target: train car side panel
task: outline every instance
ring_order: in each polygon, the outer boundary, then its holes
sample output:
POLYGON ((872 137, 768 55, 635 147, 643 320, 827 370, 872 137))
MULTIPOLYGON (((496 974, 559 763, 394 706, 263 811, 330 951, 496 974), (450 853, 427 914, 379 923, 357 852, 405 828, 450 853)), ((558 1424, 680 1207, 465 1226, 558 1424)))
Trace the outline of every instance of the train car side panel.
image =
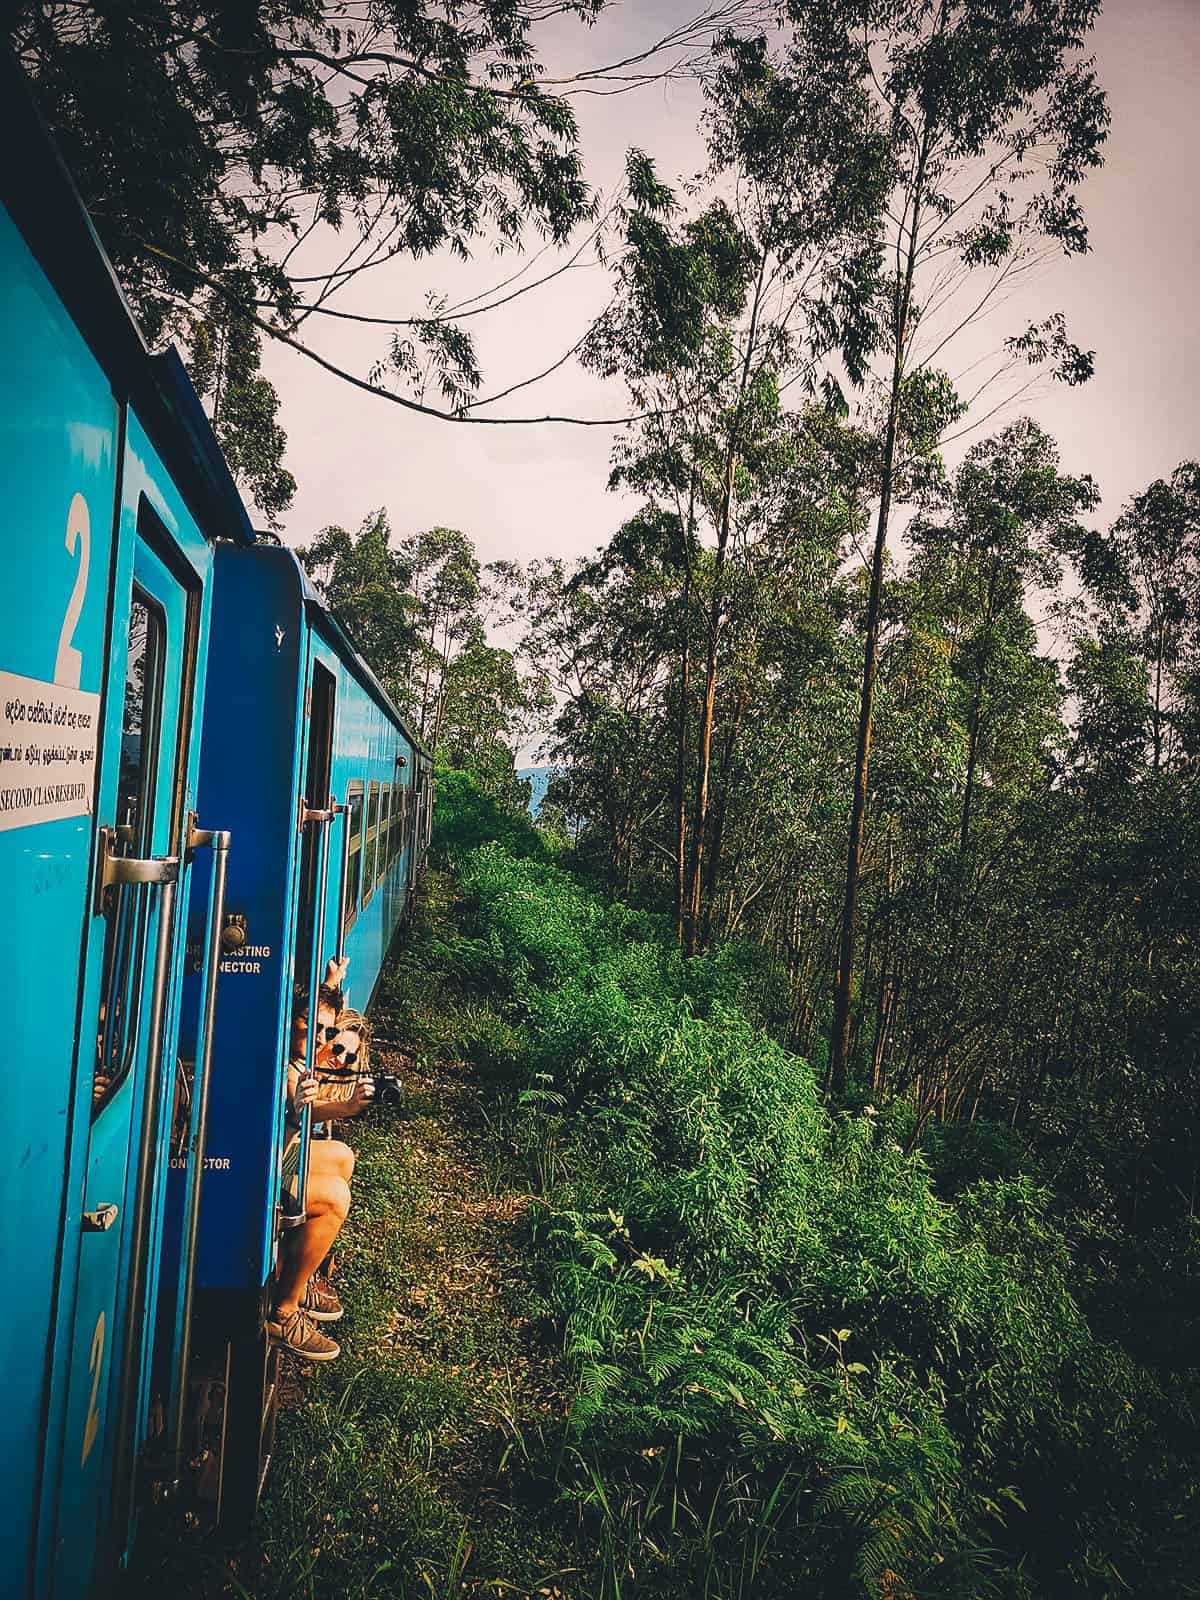
MULTIPOLYGON (((257 1294, 269 1272, 282 1102, 280 1040, 287 1037, 295 932, 291 906, 298 841, 296 804, 301 756, 298 692, 305 652, 294 564, 277 550, 244 551, 218 550, 201 764, 200 805, 204 815, 233 817, 226 910, 242 941, 222 960, 210 1094, 208 1151, 202 1192, 197 1284, 203 1290, 257 1294)), ((192 935, 196 938, 207 884, 199 873, 192 899, 192 935)))
POLYGON ((174 1074, 181 955, 178 934, 188 878, 182 837, 193 802, 198 755, 196 699, 203 670, 206 611, 204 583, 212 556, 133 413, 128 414, 122 477, 119 549, 98 814, 112 856, 173 864, 169 880, 111 887, 94 903, 88 933, 78 1102, 88 1124, 82 1190, 83 1223, 69 1316, 60 1316, 54 1363, 58 1381, 53 1419, 62 1426, 53 1588, 63 1595, 85 1593, 97 1568, 109 1568, 124 1550, 133 1510, 135 1468, 146 1422, 152 1311, 157 1291, 165 1162, 165 1126, 174 1074), (95 1542, 79 1536, 81 1526, 99 1530, 95 1542))
MULTIPOLYGON (((5 1406, 0 1424, 7 1539, 23 1543, 31 1531, 45 1427, 55 1283, 60 1264, 69 1279, 78 1235, 70 1234, 66 1212, 71 1201, 77 1218, 81 1153, 70 1137, 80 976, 78 949, 87 910, 111 568, 120 411, 109 385, 8 216, 0 210, 0 274, 5 286, 5 315, 0 328, 0 472, 6 488, 5 517, 12 541, 0 675, 0 868, 6 903, 0 934, 0 958, 10 992, 22 999, 9 1018, 8 1048, 16 1061, 38 1066, 11 1079, 5 1111, 12 1155, 3 1182, 23 1236, 12 1291, 20 1313, 6 1319, 0 1347, 5 1370, 26 1380, 5 1406)), ((13 1547, 11 1569, 20 1570, 28 1554, 13 1547)))
POLYGON ((337 659, 339 714, 333 774, 334 794, 344 800, 351 794, 359 797, 353 864, 345 896, 345 928, 338 929, 335 916, 327 923, 326 942, 328 949, 343 947, 350 960, 348 999, 364 1007, 374 991, 384 960, 406 907, 404 867, 400 851, 404 794, 411 781, 414 762, 414 745, 392 717, 339 655, 337 659))

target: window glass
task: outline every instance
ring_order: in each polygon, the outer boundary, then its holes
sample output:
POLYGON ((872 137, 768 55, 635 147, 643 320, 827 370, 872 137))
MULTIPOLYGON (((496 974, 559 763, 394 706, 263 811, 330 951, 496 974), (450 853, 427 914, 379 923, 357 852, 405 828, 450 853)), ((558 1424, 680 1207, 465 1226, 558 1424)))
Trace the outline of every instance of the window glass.
POLYGON ((352 925, 357 915, 362 873, 363 824, 363 787, 361 782, 355 781, 350 784, 347 797, 350 808, 349 823, 350 832, 345 903, 345 918, 344 931, 352 925))
POLYGON ((375 877, 374 873, 379 811, 379 782, 373 781, 369 784, 366 829, 364 850, 365 854, 362 878, 363 891, 362 902, 365 905, 373 893, 375 877))
MULTIPOLYGON (((136 587, 133 593, 128 640, 117 793, 116 854, 135 858, 149 854, 162 692, 165 622, 161 611, 136 587)), ((148 889, 138 888, 121 892, 106 890, 104 912, 106 921, 100 1013, 92 1104, 94 1117, 113 1094, 130 1068, 134 1039, 133 1019, 144 970, 148 889)))
POLYGON ((377 881, 381 881, 385 875, 390 862, 389 847, 391 788, 390 784, 384 784, 381 789, 379 835, 379 841, 377 851, 377 866, 376 871, 377 881))

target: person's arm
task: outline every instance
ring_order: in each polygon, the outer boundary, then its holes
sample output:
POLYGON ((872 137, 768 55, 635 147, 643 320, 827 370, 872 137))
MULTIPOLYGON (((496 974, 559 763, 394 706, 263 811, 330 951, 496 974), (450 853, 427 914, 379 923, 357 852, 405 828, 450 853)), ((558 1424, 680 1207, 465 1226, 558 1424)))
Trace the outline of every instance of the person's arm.
POLYGON ((326 1100, 319 1098, 321 1084, 315 1076, 302 1075, 296 1067, 289 1063, 288 1074, 288 1100, 294 1116, 298 1118, 305 1105, 310 1106, 313 1119, 319 1122, 329 1122, 360 1114, 373 1100, 375 1091, 373 1081, 361 1078, 356 1084, 353 1095, 345 1100, 326 1100))
POLYGON ((372 1103, 375 1094, 374 1083, 369 1079, 359 1079, 356 1083, 352 1096, 348 1099, 328 1101, 315 1101, 313 1108, 313 1114, 316 1119, 322 1121, 333 1121, 358 1115, 372 1103))
POLYGON ((345 1003, 344 986, 349 964, 349 957, 343 957, 339 960, 331 957, 327 963, 321 993, 326 996, 336 1011, 343 1010, 345 1003))

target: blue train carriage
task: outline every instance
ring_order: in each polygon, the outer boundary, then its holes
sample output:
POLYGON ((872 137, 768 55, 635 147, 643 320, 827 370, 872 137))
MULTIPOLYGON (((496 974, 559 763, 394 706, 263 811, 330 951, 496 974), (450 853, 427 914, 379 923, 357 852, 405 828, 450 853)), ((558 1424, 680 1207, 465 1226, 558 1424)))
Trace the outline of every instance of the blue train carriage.
MULTIPOLYGON (((263 1329, 284 1218, 280 1205, 285 1075, 292 1012, 298 993, 308 1003, 331 955, 349 956, 348 1001, 366 1009, 390 944, 408 908, 428 838, 432 796, 429 760, 337 619, 322 605, 290 550, 262 543, 251 549, 223 546, 217 549, 199 793, 202 811, 231 818, 237 845, 229 860, 197 1254, 191 1452, 194 1490, 228 1531, 237 1532, 253 1516, 271 1452, 278 1359, 263 1329)), ((208 898, 203 865, 192 887, 189 966, 199 967, 208 898)), ((198 973, 185 983, 185 1016, 196 1014, 198 973)), ((180 1159, 171 1173, 177 1208, 188 1172, 180 1159)))
MULTIPOLYGON (((178 1254, 170 1281, 161 1270, 166 1128, 175 1092, 185 906, 199 846, 228 842, 194 826, 214 534, 248 544, 254 535, 177 357, 150 358, 85 213, 9 55, 0 59, 0 144, 11 154, 0 175, 0 472, 4 488, 5 625, 0 640, 0 969, 4 973, 10 1069, 4 1098, 11 1153, 3 1168, 6 1279, 12 1303, 0 1339, 7 1394, 0 1412, 0 1587, 6 1595, 73 1597, 101 1591, 126 1551, 138 1516, 135 1483, 165 1441, 158 1423, 181 1393, 182 1357, 173 1324, 155 1348, 159 1298, 186 1299, 188 1261, 178 1254)), ((186 1048, 203 1063, 206 1042, 194 1033, 186 1048)), ((206 973, 220 953, 210 930, 206 973)))

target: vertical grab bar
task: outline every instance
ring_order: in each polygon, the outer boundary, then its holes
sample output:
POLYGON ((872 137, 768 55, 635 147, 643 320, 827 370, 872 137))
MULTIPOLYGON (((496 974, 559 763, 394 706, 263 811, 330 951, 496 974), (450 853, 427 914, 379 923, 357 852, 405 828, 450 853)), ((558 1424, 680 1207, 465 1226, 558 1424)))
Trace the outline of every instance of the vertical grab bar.
POLYGON ((344 943, 346 919, 352 809, 348 792, 346 802, 341 804, 334 804, 331 808, 334 813, 344 816, 341 859, 341 869, 338 902, 336 949, 336 959, 340 962, 344 957, 344 943))
POLYGON ((209 847, 213 855, 207 910, 189 1134, 186 1149, 187 1174, 181 1229, 180 1259, 173 1348, 178 1356, 172 1375, 168 1415, 167 1459, 170 1491, 178 1485, 182 1466, 182 1450, 188 1369, 190 1356, 195 1259, 205 1149, 218 972, 220 961, 230 835, 227 831, 197 829, 193 824, 189 829, 187 844, 190 850, 209 847))
MULTIPOLYGON (((329 838, 328 825, 334 814, 333 809, 315 809, 305 805, 302 814, 302 825, 314 823, 318 826, 316 894, 316 913, 312 936, 310 960, 308 1026, 306 1053, 306 1078, 314 1074, 317 1049, 319 994, 321 980, 326 906, 329 838)), ((307 1215, 307 1190, 312 1122, 311 1105, 307 1104, 301 1110, 299 1142, 299 1161, 297 1177, 297 1194, 300 1220, 307 1215)))
MULTIPOLYGON (((138 1311, 143 1298, 147 1274, 147 1248, 149 1232, 149 1197, 155 1177, 158 1149, 153 1135, 160 1105, 162 1048, 175 928, 175 902, 179 862, 177 857, 163 857, 117 862, 108 881, 163 884, 159 902, 156 947, 146 1033, 145 1081, 136 1170, 134 1209, 128 1243, 129 1270, 126 1314, 121 1334, 116 1409, 116 1455, 111 1476, 115 1503, 122 1517, 133 1499, 135 1463, 135 1415, 140 1375, 134 1358, 144 1326, 138 1311)), ((111 1525, 119 1527, 119 1517, 111 1525)))
MULTIPOLYGON (((330 810, 333 815, 344 815, 344 821, 340 868, 341 874, 338 896, 337 915, 336 958, 340 963, 345 955, 343 947, 349 864, 349 845, 351 809, 348 797, 346 804, 331 803, 330 810)), ((327 1139, 332 1137, 332 1126, 326 1122, 320 1136, 327 1139)))

